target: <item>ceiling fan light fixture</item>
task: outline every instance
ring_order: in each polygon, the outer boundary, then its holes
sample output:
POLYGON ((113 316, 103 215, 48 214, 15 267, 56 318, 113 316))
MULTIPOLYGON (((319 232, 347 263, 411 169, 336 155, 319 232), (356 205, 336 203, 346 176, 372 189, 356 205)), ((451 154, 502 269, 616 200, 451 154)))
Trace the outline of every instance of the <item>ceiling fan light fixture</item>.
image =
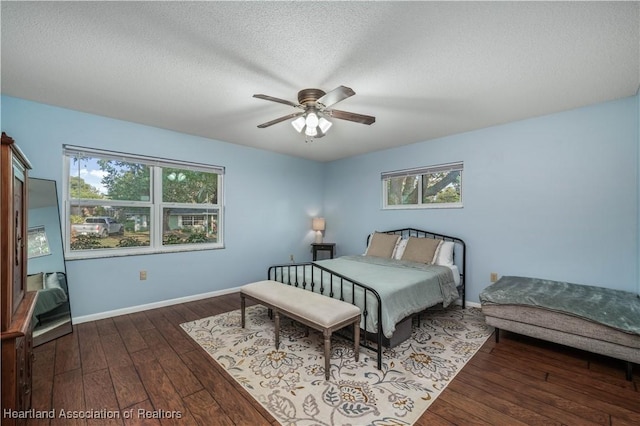
POLYGON ((356 94, 351 88, 344 86, 340 86, 327 93, 320 89, 309 88, 298 91, 298 103, 262 94, 254 94, 252 97, 287 105, 303 110, 298 112, 292 113, 258 125, 257 128, 265 128, 284 121, 291 120, 292 125, 298 133, 305 133, 307 142, 311 141, 316 138, 320 138, 326 135, 333 123, 324 117, 329 117, 369 125, 375 123, 375 117, 356 113, 330 109, 334 105, 356 94))
POLYGON ((306 121, 304 116, 300 116, 291 122, 292 125, 296 131, 300 133, 303 129, 306 124, 306 121))
POLYGON ((318 121, 318 126, 323 134, 326 134, 332 125, 332 123, 328 120, 323 117, 319 117, 321 118, 318 121))
POLYGON ((319 119, 318 121, 318 116, 313 112, 309 112, 306 117, 306 124, 307 128, 313 128, 315 129, 318 125, 319 119))

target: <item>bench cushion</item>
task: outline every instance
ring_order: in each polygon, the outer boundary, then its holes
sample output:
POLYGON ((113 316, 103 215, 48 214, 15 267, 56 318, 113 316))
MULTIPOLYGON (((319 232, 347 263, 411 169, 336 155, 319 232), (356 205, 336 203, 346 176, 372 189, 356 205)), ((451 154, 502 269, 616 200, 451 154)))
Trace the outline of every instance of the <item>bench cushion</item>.
POLYGON ((360 315, 360 311, 358 307, 345 302, 285 284, 270 280, 266 280, 244 285, 241 289, 241 293, 270 305, 285 312, 291 312, 322 327, 329 328, 350 318, 360 315))

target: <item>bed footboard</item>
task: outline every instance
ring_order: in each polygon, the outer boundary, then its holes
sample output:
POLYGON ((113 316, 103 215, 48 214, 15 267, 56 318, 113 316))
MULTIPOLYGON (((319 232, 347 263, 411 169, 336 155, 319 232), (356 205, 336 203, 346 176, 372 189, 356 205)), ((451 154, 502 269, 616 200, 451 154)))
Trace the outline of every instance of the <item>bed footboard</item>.
POLYGON ((382 311, 381 298, 377 291, 368 286, 314 263, 310 263, 274 265, 268 269, 268 279, 276 281, 317 293, 355 305, 360 308, 362 317, 361 323, 364 327, 363 339, 361 339, 360 346, 377 352, 377 368, 381 370, 382 362, 382 352, 383 348, 382 341, 383 334, 382 325, 382 311), (370 330, 367 326, 370 315, 375 315, 375 330, 370 330), (372 342, 366 337, 368 333, 374 333, 376 342, 372 342))

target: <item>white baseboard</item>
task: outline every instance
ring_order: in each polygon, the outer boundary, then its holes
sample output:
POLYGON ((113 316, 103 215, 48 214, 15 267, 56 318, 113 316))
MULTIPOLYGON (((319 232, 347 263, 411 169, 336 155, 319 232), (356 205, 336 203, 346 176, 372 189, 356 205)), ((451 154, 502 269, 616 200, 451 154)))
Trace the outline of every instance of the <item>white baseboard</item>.
MULTIPOLYGON (((189 302, 232 293, 240 291, 240 287, 236 287, 227 289, 178 298, 124 308, 93 314, 75 317, 72 317, 73 324, 77 324, 104 319, 143 311, 163 307, 189 302)), ((466 301, 464 306, 468 307, 481 308, 481 303, 466 301)), ((459 299, 456 304, 461 305, 459 299)))
MULTIPOLYGON (((481 308, 481 304, 476 302, 465 301, 465 307, 468 308, 481 308)), ((455 305, 460 306, 462 306, 462 302, 461 299, 459 299, 455 301, 455 305)))
POLYGON ((78 324, 128 314, 139 312, 147 310, 179 304, 237 292, 240 290, 240 287, 233 287, 235 288, 226 289, 173 299, 165 300, 157 302, 129 307, 82 316, 72 317, 73 324, 78 324))

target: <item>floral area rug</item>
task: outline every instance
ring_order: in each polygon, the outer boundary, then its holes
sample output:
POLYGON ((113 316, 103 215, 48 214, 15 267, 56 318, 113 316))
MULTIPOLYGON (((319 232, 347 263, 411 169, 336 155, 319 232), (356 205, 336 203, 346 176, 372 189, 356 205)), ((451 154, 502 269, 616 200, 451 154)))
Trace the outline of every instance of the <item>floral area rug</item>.
POLYGON ((455 307, 423 314, 420 323, 414 320, 411 338, 394 348, 384 350, 382 370, 376 369, 376 353, 361 347, 359 362, 354 361, 353 343, 334 334, 332 341, 330 380, 325 381, 322 334, 311 329, 306 337, 304 327, 283 317, 281 321, 280 349, 275 348, 274 323, 268 316, 267 308, 257 305, 246 308, 246 329, 240 327, 240 310, 181 324, 182 328, 218 363, 283 425, 409 425, 416 421, 488 338, 493 329, 486 324, 480 310, 476 308, 466 309, 455 307))

